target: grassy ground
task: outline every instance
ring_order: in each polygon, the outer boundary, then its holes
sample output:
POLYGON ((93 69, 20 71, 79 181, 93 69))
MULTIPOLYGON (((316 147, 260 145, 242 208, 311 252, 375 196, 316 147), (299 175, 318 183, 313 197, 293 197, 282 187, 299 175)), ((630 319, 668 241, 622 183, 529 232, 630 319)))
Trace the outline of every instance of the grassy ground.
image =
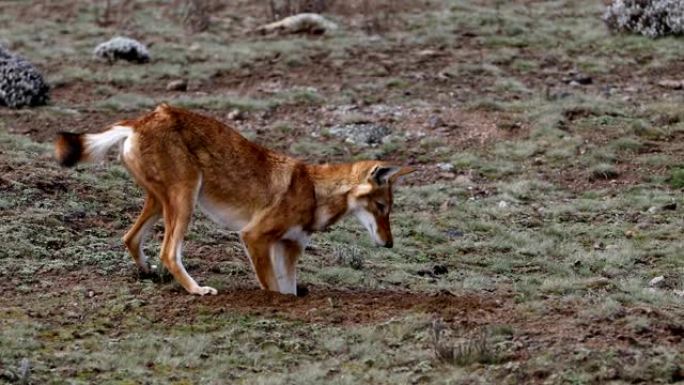
MULTIPOLYGON (((683 214, 684 162, 682 92, 657 86, 661 79, 680 79, 683 55, 680 40, 609 34, 600 19, 602 5, 597 1, 435 1, 426 2, 399 1, 364 14, 352 7, 331 9, 329 15, 344 27, 330 36, 261 36, 246 32, 267 21, 266 6, 245 1, 214 10, 208 32, 189 33, 165 2, 132 2, 107 26, 95 23, 101 9, 92 2, 0 2, 0 43, 37 63, 53 86, 51 105, 29 110, 0 110, 0 326, 0 383, 56 383, 292 384, 347 383, 541 384, 670 383, 684 382, 684 261, 683 214), (142 195, 117 161, 64 171, 54 163, 49 142, 56 130, 97 131, 115 121, 147 111, 162 100, 186 106, 229 122, 251 139, 316 163, 378 157, 420 167, 397 191, 392 223, 396 246, 391 250, 374 248, 361 227, 351 219, 314 238, 300 264, 300 278, 312 291, 306 298, 292 298, 260 292, 235 234, 222 230, 198 214, 188 235, 185 260, 191 275, 221 291, 215 298, 190 298, 165 274, 154 281, 138 279, 120 239, 142 206, 142 195), (132 35, 151 45, 152 63, 145 65, 99 63, 90 57, 93 46, 115 34, 132 35), (375 146, 356 145, 334 134, 336 125, 366 123, 389 126, 391 134, 375 146), (189 92, 166 91, 167 81, 188 78, 189 92), (573 84, 579 74, 592 78, 591 84, 573 84), (663 285, 649 288, 650 279, 663 275, 663 285)), ((157 254, 162 228, 159 224, 148 254, 157 254)))

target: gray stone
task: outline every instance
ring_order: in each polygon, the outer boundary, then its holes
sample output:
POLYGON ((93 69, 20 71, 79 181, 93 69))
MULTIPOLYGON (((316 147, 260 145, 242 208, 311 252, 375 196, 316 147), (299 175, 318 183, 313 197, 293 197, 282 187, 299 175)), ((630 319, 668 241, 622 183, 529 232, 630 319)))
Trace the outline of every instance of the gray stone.
POLYGON ((19 108, 29 106, 37 106, 46 104, 49 99, 49 87, 42 75, 32 64, 22 57, 12 54, 0 45, 0 106, 7 106, 13 108, 19 108))
POLYGON ((387 126, 370 123, 350 123, 352 124, 347 124, 335 126, 330 129, 330 134, 345 139, 345 141, 350 143, 364 146, 371 145, 371 146, 381 144, 384 137, 388 136, 391 132, 387 126))
POLYGON ((649 286, 652 287, 662 287, 665 283, 665 277, 661 275, 662 276, 658 276, 649 281, 649 286))
POLYGON ((187 91, 188 85, 187 81, 183 79, 179 79, 179 80, 170 81, 166 86, 166 90, 171 91, 187 91))
POLYGON ((94 49, 94 55, 99 58, 112 62, 119 60, 123 60, 138 63, 147 63, 150 59, 149 51, 145 45, 133 39, 125 37, 115 37, 108 41, 100 44, 94 49))

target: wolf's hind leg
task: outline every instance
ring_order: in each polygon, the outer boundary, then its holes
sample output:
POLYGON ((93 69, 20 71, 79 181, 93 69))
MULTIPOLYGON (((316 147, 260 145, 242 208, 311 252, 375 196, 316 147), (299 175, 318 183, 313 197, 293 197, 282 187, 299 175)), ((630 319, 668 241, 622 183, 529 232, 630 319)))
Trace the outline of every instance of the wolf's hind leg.
POLYGON ((134 261, 142 273, 150 274, 150 267, 147 262, 147 258, 143 250, 145 239, 150 230, 161 216, 161 206, 157 199, 150 193, 148 193, 142 211, 134 224, 128 232, 124 235, 123 240, 134 261))

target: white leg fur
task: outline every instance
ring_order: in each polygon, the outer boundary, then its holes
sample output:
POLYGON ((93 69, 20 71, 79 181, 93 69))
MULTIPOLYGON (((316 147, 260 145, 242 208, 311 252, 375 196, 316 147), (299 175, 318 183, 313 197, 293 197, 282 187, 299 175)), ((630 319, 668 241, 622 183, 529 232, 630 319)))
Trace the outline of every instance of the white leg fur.
POLYGON ((296 295, 296 267, 294 266, 288 267, 286 262, 285 249, 284 245, 280 242, 276 242, 271 248, 271 261, 278 286, 278 291, 283 294, 291 294, 296 295))
POLYGON ((215 288, 207 286, 199 286, 195 280, 190 276, 188 274, 182 262, 182 249, 183 241, 179 241, 176 247, 175 261, 182 275, 186 275, 189 279, 193 287, 188 291, 192 294, 196 294, 202 296, 207 294, 211 294, 213 295, 217 294, 217 290, 215 288))

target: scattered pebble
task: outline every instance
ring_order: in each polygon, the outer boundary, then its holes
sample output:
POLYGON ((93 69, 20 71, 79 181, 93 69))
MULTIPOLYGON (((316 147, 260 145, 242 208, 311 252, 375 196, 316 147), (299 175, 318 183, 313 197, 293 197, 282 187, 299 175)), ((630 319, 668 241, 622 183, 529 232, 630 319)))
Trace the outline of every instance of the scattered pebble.
POLYGON ((282 33, 280 34, 295 33, 322 34, 338 29, 338 27, 335 23, 318 14, 312 13, 303 13, 295 15, 289 16, 281 20, 261 26, 256 31, 264 34, 269 33, 282 33))
POLYGON ((461 174, 456 177, 454 182, 459 185, 464 186, 471 186, 474 184, 470 176, 463 174, 461 174))
POLYGON ((684 88, 684 80, 663 80, 658 82, 658 85, 664 88, 672 89, 677 90, 684 88))
POLYGON ((425 49, 420 51, 416 54, 420 57, 433 57, 441 55, 438 53, 440 52, 430 49, 425 49))
POLYGON ((332 135, 345 138, 345 141, 349 143, 366 146, 371 144, 371 146, 381 144, 383 139, 391 133, 390 129, 387 126, 367 123, 357 124, 351 123, 353 124, 345 124, 332 127, 329 131, 332 135))
POLYGON ((672 202, 672 203, 667 204, 663 206, 662 207, 663 210, 668 210, 673 211, 677 209, 677 204, 676 202, 672 202))
POLYGON ((498 207, 504 209, 502 208, 507 208, 509 204, 505 201, 504 202, 503 200, 498 203, 498 207))
POLYGON ((652 287, 662 287, 665 283, 665 277, 661 275, 654 278, 649 281, 649 286, 652 287))
POLYGON ((440 163, 437 163, 436 166, 439 170, 447 172, 449 172, 453 171, 454 168, 453 164, 444 162, 440 163))
POLYGON ((456 229, 449 229, 445 231, 446 235, 451 238, 459 238, 464 236, 464 232, 460 230, 456 229))
POLYGON ((428 127, 431 129, 435 129, 446 126, 446 124, 443 119, 440 116, 436 115, 432 115, 428 120, 428 127))
POLYGON ((593 83, 593 78, 585 74, 574 71, 570 71, 567 76, 562 79, 564 83, 575 86, 584 85, 588 85, 593 83))
POLYGON ((167 84, 166 89, 168 91, 187 91, 188 87, 188 83, 187 81, 183 79, 178 79, 180 80, 175 80, 171 81, 167 84))
POLYGON ((434 265, 432 269, 423 269, 416 272, 417 275, 422 277, 426 277, 435 278, 441 275, 447 274, 448 273, 448 269, 446 265, 438 264, 434 265))
POLYGON ((240 120, 244 120, 245 116, 244 112, 238 109, 233 109, 232 111, 228 113, 227 118, 230 120, 238 121, 240 120))

